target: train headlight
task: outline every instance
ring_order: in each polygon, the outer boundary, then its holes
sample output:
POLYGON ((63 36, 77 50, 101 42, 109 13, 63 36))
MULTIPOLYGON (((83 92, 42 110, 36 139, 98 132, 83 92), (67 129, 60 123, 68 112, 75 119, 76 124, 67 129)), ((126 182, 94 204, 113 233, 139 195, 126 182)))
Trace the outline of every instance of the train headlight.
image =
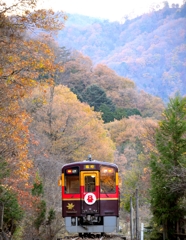
POLYGON ((76 218, 75 217, 71 217, 71 225, 74 226, 76 225, 76 218))
POLYGON ((87 221, 90 221, 91 219, 91 215, 87 215, 87 221))

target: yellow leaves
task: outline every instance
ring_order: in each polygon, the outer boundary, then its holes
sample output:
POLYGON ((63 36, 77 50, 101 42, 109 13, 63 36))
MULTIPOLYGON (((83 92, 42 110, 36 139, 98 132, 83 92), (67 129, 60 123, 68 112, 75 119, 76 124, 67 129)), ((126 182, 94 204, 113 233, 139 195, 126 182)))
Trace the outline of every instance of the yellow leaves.
POLYGON ((8 76, 10 77, 7 77, 5 84, 8 85, 12 83, 13 76, 12 78, 12 76, 8 76))
POLYGON ((42 62, 38 62, 40 63, 38 64, 40 69, 44 67, 44 64, 42 62))
POLYGON ((33 167, 33 163, 32 161, 28 159, 28 153, 22 150, 21 152, 21 149, 17 156, 19 160, 16 165, 15 168, 14 172, 21 181, 21 179, 24 180, 28 180, 30 176, 29 169, 31 169, 33 167))
POLYGON ((42 9, 38 10, 36 10, 32 12, 29 12, 27 17, 27 21, 32 22, 30 23, 35 24, 36 27, 42 29, 49 31, 53 31, 60 30, 64 27, 64 21, 66 21, 67 17, 62 11, 57 12, 57 13, 55 12, 51 9, 48 10, 42 9))
MULTIPOLYGON (((107 132, 104 128, 103 122, 100 118, 100 114, 95 112, 86 104, 79 102, 76 95, 71 92, 70 89, 64 86, 59 86, 51 89, 47 88, 45 88, 45 91, 41 90, 39 94, 44 94, 47 103, 38 109, 37 114, 44 121, 39 121, 34 123, 35 129, 41 137, 47 146, 50 153, 57 154, 62 151, 64 155, 66 154, 67 156, 77 160, 87 157, 87 152, 91 152, 94 157, 100 159, 101 155, 103 160, 112 161, 114 152, 114 145, 108 136, 107 132), (49 115, 52 120, 51 125, 49 123, 49 115), (46 138, 46 136, 52 136, 52 138, 46 138), (43 135, 44 131, 46 133, 43 135)), ((33 93, 32 98, 34 99, 39 97, 37 88, 33 93)))
MULTIPOLYGON (((3 20, 2 31, 2 40, 0 43, 1 52, 0 71, 1 80, 0 85, 1 92, 0 97, 0 144, 1 152, 5 157, 10 169, 11 175, 8 181, 18 193, 19 200, 25 203, 25 198, 29 198, 29 192, 19 191, 25 182, 25 187, 29 187, 28 181, 33 164, 31 160, 29 160, 28 155, 29 131, 28 127, 31 121, 31 119, 23 109, 23 97, 29 96, 33 87, 36 87, 38 81, 48 82, 53 83, 53 77, 56 71, 63 71, 62 67, 55 63, 55 51, 48 46, 52 41, 51 37, 46 38, 46 31, 42 38, 37 35, 37 39, 31 40, 32 34, 29 37, 29 31, 24 31, 36 26, 49 31, 55 31, 63 27, 63 23, 66 18, 63 12, 56 14, 52 11, 41 10, 39 11, 30 11, 31 8, 35 7, 36 1, 30 0, 18 1, 18 5, 11 8, 11 6, 8 11, 14 15, 14 21, 11 22, 11 18, 7 18, 6 15, 2 16, 3 20), (19 14, 15 11, 20 10, 19 14), (61 16, 61 20, 57 18, 61 16)), ((45 99, 40 99, 44 106, 46 102, 45 99)), ((35 140, 35 147, 38 146, 39 142, 35 140)), ((8 9, 4 3, 4 10, 8 9)))
POLYGON ((64 19, 65 21, 68 20, 68 16, 66 15, 64 15, 64 19))
POLYGON ((8 59, 10 63, 13 62, 13 56, 9 56, 8 59))
POLYGON ((14 162, 13 166, 12 171, 15 175, 16 173, 19 178, 27 179, 29 175, 28 173, 28 169, 32 168, 32 164, 28 159, 28 142, 29 138, 28 129, 28 125, 30 121, 30 119, 27 113, 21 110, 16 100, 8 105, 6 109, 6 114, 3 109, 0 113, 1 128, 0 131, 1 141, 0 146, 2 150, 2 151, 7 149, 9 151, 5 154, 7 155, 7 159, 6 160, 10 163, 10 167, 12 162, 14 162))

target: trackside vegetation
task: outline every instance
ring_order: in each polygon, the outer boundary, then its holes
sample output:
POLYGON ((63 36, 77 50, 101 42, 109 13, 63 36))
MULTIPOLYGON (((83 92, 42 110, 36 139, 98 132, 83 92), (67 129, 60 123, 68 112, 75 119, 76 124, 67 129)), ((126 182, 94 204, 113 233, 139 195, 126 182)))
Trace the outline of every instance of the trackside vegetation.
POLYGON ((174 99, 170 99, 167 107, 163 113, 163 120, 159 122, 159 127, 155 135, 156 141, 157 153, 153 154, 150 166, 152 172, 151 175, 151 180, 150 201, 155 225, 157 226, 157 232, 163 232, 163 239, 177 239, 177 235, 182 231, 181 224, 186 215, 185 192, 184 178, 186 170, 186 98, 178 95, 174 99))

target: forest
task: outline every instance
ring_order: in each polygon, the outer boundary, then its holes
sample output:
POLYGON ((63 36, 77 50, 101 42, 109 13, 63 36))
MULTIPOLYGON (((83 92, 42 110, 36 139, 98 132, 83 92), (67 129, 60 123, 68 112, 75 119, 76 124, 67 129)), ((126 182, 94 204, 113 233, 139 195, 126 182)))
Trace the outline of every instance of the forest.
POLYGON ((130 15, 125 17, 120 22, 110 22, 105 19, 97 19, 79 15, 71 14, 68 15, 68 22, 64 31, 60 31, 57 40, 60 46, 64 46, 69 49, 75 49, 80 51, 85 55, 90 57, 95 65, 99 63, 104 64, 115 71, 119 76, 127 77, 135 82, 139 89, 151 94, 162 98, 165 103, 169 98, 178 91, 182 94, 186 94, 186 77, 185 72, 186 50, 186 33, 185 29, 186 23, 186 6, 185 2, 181 7, 177 4, 173 4, 169 6, 168 2, 164 1, 164 7, 161 9, 155 6, 150 9, 148 13, 136 17, 131 19, 130 15))
MULTIPOLYGON (((146 235, 146 239, 158 239, 160 235, 171 240, 177 230, 185 234, 183 221, 186 214, 185 189, 186 157, 185 153, 186 143, 186 99, 183 91, 171 90, 172 97, 165 102, 165 98, 149 92, 141 88, 135 80, 127 72, 120 75, 117 70, 101 59, 98 55, 90 56, 79 49, 74 39, 67 34, 67 31, 79 34, 79 30, 72 30, 72 24, 77 18, 71 18, 63 12, 57 12, 37 8, 37 1, 27 0, 19 0, 10 5, 5 2, 0 3, 0 101, 0 208, 4 206, 3 222, 0 221, 0 235, 3 239, 30 240, 35 239, 50 240, 67 236, 61 214, 61 191, 57 184, 61 167, 66 163, 85 160, 90 153, 97 160, 116 163, 119 167, 119 173, 121 177, 121 208, 120 219, 123 232, 126 236, 129 231, 129 202, 137 187, 139 191, 140 218, 146 227, 150 227, 154 230, 146 235), (66 39, 60 40, 63 34, 67 35, 66 39), (66 46, 67 37, 71 47, 66 46)), ((124 28, 148 16, 144 15, 135 19, 126 21, 123 25, 106 21, 99 20, 99 25, 95 20, 84 18, 78 20, 77 25, 85 28, 84 33, 96 31, 89 25, 104 26, 104 34, 109 34, 111 25, 115 29, 116 25, 124 28)), ((185 4, 181 7, 167 8, 167 23, 174 14, 174 21, 181 19, 177 27, 181 29, 185 4)), ((182 82, 176 83, 176 78, 171 76, 176 87, 182 87, 185 82, 183 71, 184 65, 184 47, 179 49, 175 56, 180 57, 180 78, 182 82)), ((165 8, 155 11, 151 14, 163 15, 165 8)), ((136 60, 137 58, 125 52, 126 57, 136 60)), ((169 49, 169 54, 175 53, 175 49, 169 49)), ((100 47, 92 45, 98 52, 100 47)), ((149 68, 144 65, 145 71, 149 68)), ((115 47, 120 43, 115 42, 115 47)))

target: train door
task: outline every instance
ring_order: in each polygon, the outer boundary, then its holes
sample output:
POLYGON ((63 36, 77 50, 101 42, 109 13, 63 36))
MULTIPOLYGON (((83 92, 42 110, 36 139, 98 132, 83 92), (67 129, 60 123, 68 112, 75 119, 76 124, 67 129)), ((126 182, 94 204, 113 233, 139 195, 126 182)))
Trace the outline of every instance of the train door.
POLYGON ((82 213, 88 214, 99 213, 99 197, 100 199, 99 190, 99 172, 97 171, 88 172, 82 171, 81 174, 81 199, 82 209, 82 213))

